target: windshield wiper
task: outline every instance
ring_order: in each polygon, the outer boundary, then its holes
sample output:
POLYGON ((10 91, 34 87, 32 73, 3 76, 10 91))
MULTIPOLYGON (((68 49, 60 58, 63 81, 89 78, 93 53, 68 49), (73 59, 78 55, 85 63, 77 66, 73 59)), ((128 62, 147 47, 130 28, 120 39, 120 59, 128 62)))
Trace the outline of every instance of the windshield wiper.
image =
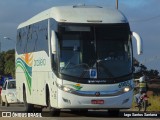
POLYGON ((69 62, 63 69, 62 67, 62 70, 67 69, 73 69, 81 66, 86 69, 89 69, 89 66, 85 63, 77 64, 71 63, 73 62, 69 62), (69 63, 70 64, 72 64, 72 66, 68 68, 69 63))

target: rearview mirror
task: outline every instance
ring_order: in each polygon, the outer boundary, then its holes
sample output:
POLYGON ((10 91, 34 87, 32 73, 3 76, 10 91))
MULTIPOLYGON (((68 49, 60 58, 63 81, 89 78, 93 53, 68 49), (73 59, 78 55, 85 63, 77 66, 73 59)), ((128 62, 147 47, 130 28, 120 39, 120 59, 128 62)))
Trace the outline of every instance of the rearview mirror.
POLYGON ((135 32, 132 32, 132 36, 136 39, 137 43, 137 54, 140 55, 143 53, 143 45, 141 37, 135 32))
POLYGON ((57 49, 56 49, 58 45, 58 41, 55 31, 52 30, 51 35, 51 46, 52 54, 56 54, 57 49))

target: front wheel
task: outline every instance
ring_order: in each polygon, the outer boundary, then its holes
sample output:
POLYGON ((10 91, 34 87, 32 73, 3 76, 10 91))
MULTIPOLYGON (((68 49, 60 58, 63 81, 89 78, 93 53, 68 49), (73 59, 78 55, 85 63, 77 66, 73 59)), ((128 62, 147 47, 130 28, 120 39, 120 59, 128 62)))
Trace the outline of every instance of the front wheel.
POLYGON ((8 107, 9 105, 9 104, 6 97, 5 98, 5 106, 8 107))
POLYGON ((51 116, 60 116, 60 109, 53 108, 50 103, 50 99, 48 97, 48 102, 49 114, 51 116))
POLYGON ((1 106, 4 106, 5 105, 5 101, 4 103, 1 96, 1 106))
POLYGON ((140 103, 138 106, 138 111, 141 111, 142 105, 140 103))
POLYGON ((148 102, 146 99, 143 103, 143 106, 144 112, 147 110, 148 102))

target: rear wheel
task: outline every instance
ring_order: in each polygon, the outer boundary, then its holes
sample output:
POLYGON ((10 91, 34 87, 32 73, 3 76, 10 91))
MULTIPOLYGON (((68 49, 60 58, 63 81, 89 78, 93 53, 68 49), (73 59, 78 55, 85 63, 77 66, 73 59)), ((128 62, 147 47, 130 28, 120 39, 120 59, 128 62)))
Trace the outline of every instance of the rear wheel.
POLYGON ((5 105, 5 101, 4 103, 1 96, 1 106, 4 106, 5 105))
POLYGON ((8 107, 9 105, 9 104, 6 97, 5 98, 5 106, 8 107))
POLYGON ((143 108, 144 112, 147 110, 148 102, 146 99, 143 103, 143 108))
POLYGON ((37 113, 42 113, 42 108, 40 107, 32 107, 34 108, 34 112, 37 113))
POLYGON ((33 107, 34 109, 33 104, 31 104, 27 103, 26 92, 24 89, 23 94, 23 98, 25 110, 25 112, 33 112, 33 107))
POLYGON ((138 111, 141 111, 142 105, 140 103, 138 106, 138 111))

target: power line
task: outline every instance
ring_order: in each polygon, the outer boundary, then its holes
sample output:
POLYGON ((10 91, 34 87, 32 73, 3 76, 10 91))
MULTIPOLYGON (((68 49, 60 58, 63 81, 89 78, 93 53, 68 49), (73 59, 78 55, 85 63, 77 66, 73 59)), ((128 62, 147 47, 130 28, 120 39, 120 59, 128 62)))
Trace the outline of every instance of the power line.
POLYGON ((143 64, 152 62, 153 61, 160 60, 160 56, 154 56, 150 58, 145 58, 141 63, 143 64))
POLYGON ((149 18, 136 20, 129 20, 129 22, 145 22, 153 20, 160 18, 160 15, 156 15, 158 16, 154 16, 149 18))

